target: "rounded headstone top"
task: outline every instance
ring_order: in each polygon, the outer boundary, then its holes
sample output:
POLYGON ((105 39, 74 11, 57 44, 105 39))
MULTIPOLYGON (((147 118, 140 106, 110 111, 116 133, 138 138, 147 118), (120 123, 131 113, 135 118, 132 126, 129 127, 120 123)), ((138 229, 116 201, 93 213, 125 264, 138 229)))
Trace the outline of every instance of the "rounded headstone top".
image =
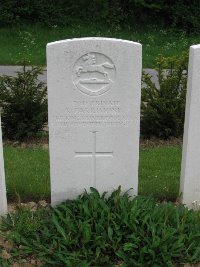
POLYGON ((139 43, 128 40, 114 38, 98 37, 85 37, 83 38, 75 38, 62 40, 48 43, 47 46, 58 45, 71 42, 75 42, 73 43, 80 42, 94 41, 101 42, 111 42, 117 43, 117 42, 125 44, 129 44, 137 46, 143 46, 139 43))

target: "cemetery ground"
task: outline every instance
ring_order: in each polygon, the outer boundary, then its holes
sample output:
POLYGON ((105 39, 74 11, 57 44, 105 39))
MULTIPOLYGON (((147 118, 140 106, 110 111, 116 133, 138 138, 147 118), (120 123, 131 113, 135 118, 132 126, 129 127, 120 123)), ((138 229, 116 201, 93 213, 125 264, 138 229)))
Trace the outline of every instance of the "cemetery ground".
POLYGON ((199 233, 199 212, 192 211, 178 204, 179 192, 178 194, 182 147, 180 139, 170 142, 142 142, 140 147, 139 182, 139 196, 133 200, 122 194, 119 189, 108 198, 102 197, 94 190, 89 194, 85 194, 74 201, 68 201, 54 209, 50 209, 43 200, 50 201, 49 166, 48 145, 31 146, 26 144, 16 145, 4 145, 4 152, 5 165, 8 199, 10 203, 15 202, 16 213, 11 213, 3 222, 0 229, 0 266, 24 267, 31 266, 100 266, 139 266, 143 267, 180 266, 199 266, 184 264, 189 262, 194 263, 199 261, 198 237, 199 233), (31 202, 27 205, 21 204, 21 202, 31 202))
POLYGON ((23 63, 20 59, 24 56, 29 59, 32 64, 39 65, 46 65, 46 58, 45 54, 46 44, 53 41, 71 38, 93 36, 102 37, 106 36, 107 37, 117 38, 135 41, 142 43, 143 47, 143 68, 147 68, 154 67, 156 57, 160 54, 167 56, 179 55, 184 51, 188 51, 188 47, 191 45, 200 43, 200 39, 198 35, 194 34, 189 34, 183 31, 179 31, 174 29, 169 29, 151 25, 135 26, 135 28, 128 28, 113 27, 109 28, 102 25, 81 25, 76 25, 68 27, 60 27, 56 25, 49 27, 43 28, 40 26, 25 26, 9 28, 0 28, 0 65, 18 65, 23 63))

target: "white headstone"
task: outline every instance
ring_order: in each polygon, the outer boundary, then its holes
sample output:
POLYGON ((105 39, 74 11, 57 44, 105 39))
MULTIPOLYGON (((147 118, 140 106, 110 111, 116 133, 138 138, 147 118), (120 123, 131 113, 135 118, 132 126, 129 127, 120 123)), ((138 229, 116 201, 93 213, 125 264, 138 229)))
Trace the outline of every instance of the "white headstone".
POLYGON ((80 39, 72 39, 47 44, 47 69, 48 87, 49 119, 50 153, 52 206, 66 199, 72 199, 91 187, 95 187, 99 192, 112 191, 121 185, 123 191, 133 188, 132 195, 136 195, 138 186, 139 133, 140 111, 142 56, 142 48, 140 44, 129 41, 105 38, 84 38, 80 39))
POLYGON ((0 120, 0 216, 5 215, 7 212, 7 207, 6 190, 5 182, 4 165, 3 152, 2 137, 1 122, 1 118, 0 120))
POLYGON ((181 177, 180 186, 180 192, 182 195, 182 202, 188 206, 188 207, 192 207, 192 202, 197 201, 197 203, 200 203, 200 45, 190 46, 189 66, 186 105, 185 119, 183 148, 182 161, 181 177))

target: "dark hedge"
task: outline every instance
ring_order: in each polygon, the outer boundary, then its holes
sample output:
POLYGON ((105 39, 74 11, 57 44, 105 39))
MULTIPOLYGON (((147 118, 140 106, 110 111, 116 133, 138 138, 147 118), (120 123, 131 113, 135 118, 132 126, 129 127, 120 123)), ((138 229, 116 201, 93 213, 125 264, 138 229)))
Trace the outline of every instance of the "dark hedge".
POLYGON ((52 0, 6 0, 0 0, 0 26, 7 26, 26 23, 39 23, 47 26, 58 25, 71 25, 75 23, 101 23, 110 25, 123 24, 135 25, 135 23, 162 23, 166 26, 174 26, 187 31, 198 31, 200 28, 200 0, 194 0, 124 0, 58 0, 60 1, 52 0))

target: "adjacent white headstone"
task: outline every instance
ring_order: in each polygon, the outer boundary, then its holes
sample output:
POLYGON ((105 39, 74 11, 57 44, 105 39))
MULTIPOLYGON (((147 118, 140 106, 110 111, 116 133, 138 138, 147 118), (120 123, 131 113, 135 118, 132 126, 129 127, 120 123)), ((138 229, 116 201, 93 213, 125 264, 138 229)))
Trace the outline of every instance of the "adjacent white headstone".
POLYGON ((200 203, 200 45, 190 46, 189 66, 187 90, 186 107, 185 117, 184 136, 183 148, 182 161, 181 180, 180 185, 180 192, 182 195, 182 202, 189 207, 193 207, 192 202, 200 203))
POLYGON ((6 190, 5 181, 4 166, 3 151, 2 138, 1 121, 1 117, 0 119, 0 216, 5 215, 7 212, 7 207, 6 190))
POLYGON ((91 187, 95 187, 101 192, 115 190, 120 184, 123 191, 133 188, 132 195, 136 195, 138 186, 139 133, 140 111, 142 56, 142 48, 139 43, 123 40, 104 38, 84 38, 80 39, 72 39, 47 44, 47 69, 48 87, 49 119, 50 151, 52 206, 66 199, 72 199, 91 187))

